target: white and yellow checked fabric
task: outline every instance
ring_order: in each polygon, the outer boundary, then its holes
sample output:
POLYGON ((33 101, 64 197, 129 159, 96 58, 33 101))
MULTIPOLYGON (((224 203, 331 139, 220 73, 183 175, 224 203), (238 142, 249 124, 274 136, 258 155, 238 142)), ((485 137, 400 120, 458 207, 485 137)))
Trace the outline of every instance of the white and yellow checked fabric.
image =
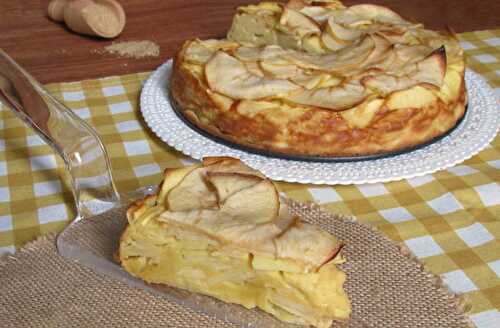
MULTIPOLYGON (((433 272, 441 276, 450 289, 465 296, 471 307, 471 318, 478 327, 500 327, 500 199, 500 136, 486 150, 460 165, 431 175, 392 183, 351 186, 320 186, 279 183, 281 190, 288 196, 300 201, 315 201, 330 211, 355 215, 360 221, 374 224, 394 240, 403 243, 433 272)), ((64 179, 64 166, 49 147, 8 110, 4 108, 0 110, 0 253, 13 252, 26 242, 50 231, 60 231, 75 215, 71 191, 64 179)), ((96 129, 107 146, 119 190, 126 191, 159 182, 162 170, 168 166, 180 166, 194 161, 167 146, 153 135, 142 120, 138 107, 141 85, 149 74, 141 73, 117 77, 71 83, 51 84, 47 88, 96 129)), ((485 76, 500 96, 500 29, 459 35, 468 56, 469 67, 485 76)))

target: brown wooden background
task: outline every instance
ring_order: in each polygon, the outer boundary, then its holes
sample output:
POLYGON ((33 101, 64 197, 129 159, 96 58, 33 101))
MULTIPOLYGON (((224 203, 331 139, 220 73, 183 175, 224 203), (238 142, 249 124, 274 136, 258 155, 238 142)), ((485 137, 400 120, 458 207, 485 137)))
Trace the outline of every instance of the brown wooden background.
MULTIPOLYGON (((151 39, 161 46, 161 55, 157 58, 135 59, 126 59, 107 54, 99 54, 94 52, 111 42, 71 33, 61 24, 50 21, 46 15, 46 8, 49 0, 0 0, 0 46, 42 83, 77 80, 142 71, 152 70, 173 54, 185 39, 196 37, 202 38, 223 36, 229 27, 234 10, 238 5, 259 2, 256 0, 121 0, 127 15, 127 24, 123 34, 118 37, 116 41, 151 39)), ((428 27, 442 29, 448 26, 457 32, 487 29, 500 27, 500 0, 345 0, 344 3, 349 4, 368 2, 386 5, 408 18, 422 22, 428 27)))

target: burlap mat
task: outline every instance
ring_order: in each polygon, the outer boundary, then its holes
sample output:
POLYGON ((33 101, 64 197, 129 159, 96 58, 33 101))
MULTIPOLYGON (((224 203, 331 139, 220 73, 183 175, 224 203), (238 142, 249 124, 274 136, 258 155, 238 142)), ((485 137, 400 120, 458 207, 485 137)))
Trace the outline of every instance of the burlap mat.
MULTIPOLYGON (((226 305, 207 297, 191 297, 186 293, 170 290, 176 296, 148 292, 107 276, 99 274, 74 262, 66 260, 57 254, 54 235, 48 235, 30 244, 14 255, 0 260, 0 327, 7 327, 235 327, 239 325, 227 321, 245 322, 250 319, 253 327, 281 326, 264 320, 261 311, 249 311, 235 305, 226 305), (194 311, 171 300, 176 298, 188 306, 196 303, 207 309, 212 315, 194 311), (219 313, 218 319, 212 312, 219 313), (228 320, 221 320, 221 314, 228 320)), ((409 253, 372 228, 322 211, 316 206, 290 202, 292 211, 307 221, 317 224, 335 234, 347 244, 344 249, 348 262, 342 266, 348 275, 345 287, 353 306, 352 319, 346 324, 334 324, 340 327, 454 327, 471 327, 470 323, 458 298, 447 291, 437 277, 425 271, 421 265, 410 257, 409 253)), ((83 221, 62 235, 62 241, 91 251, 100 258, 111 261, 118 234, 126 221, 121 210, 83 221)))

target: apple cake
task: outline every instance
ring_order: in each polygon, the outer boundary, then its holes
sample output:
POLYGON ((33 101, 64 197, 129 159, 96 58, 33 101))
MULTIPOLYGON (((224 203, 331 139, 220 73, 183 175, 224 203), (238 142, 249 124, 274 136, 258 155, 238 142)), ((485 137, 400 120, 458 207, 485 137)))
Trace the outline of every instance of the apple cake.
POLYGON ((242 164, 239 160, 225 157, 204 158, 202 164, 176 169, 167 169, 158 193, 135 203, 127 211, 128 224, 120 239, 118 257, 124 269, 131 274, 149 283, 164 284, 215 297, 226 302, 239 304, 249 309, 257 307, 286 322, 329 328, 333 320, 348 320, 352 308, 343 287, 346 276, 337 265, 346 261, 342 255, 342 243, 329 233, 290 214, 286 205, 280 198, 275 185, 258 172, 242 164))
POLYGON ((464 55, 456 38, 450 33, 432 31, 424 28, 421 24, 410 22, 386 7, 368 4, 345 6, 338 1, 313 1, 298 0, 285 5, 268 2, 238 8, 226 39, 188 40, 176 54, 169 86, 171 98, 181 115, 202 130, 227 141, 255 149, 290 155, 330 157, 348 157, 392 153, 424 144, 446 133, 454 127, 464 114, 467 101, 464 79, 464 55))

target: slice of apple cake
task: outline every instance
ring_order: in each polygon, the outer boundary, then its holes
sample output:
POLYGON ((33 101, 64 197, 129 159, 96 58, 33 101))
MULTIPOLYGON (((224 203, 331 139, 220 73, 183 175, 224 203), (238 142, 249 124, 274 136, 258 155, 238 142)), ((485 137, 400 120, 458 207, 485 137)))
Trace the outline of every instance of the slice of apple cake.
POLYGON ((119 257, 122 266, 129 273, 150 283, 164 284, 215 297, 226 302, 239 304, 249 309, 257 307, 286 322, 321 327, 329 327, 333 320, 347 320, 352 309, 343 287, 346 276, 336 265, 345 261, 342 255, 342 243, 329 233, 290 214, 286 205, 282 202, 274 184, 256 171, 231 158, 215 157, 204 159, 202 164, 179 169, 166 170, 164 179, 157 195, 150 196, 132 205, 127 211, 128 225, 120 238, 119 257))

